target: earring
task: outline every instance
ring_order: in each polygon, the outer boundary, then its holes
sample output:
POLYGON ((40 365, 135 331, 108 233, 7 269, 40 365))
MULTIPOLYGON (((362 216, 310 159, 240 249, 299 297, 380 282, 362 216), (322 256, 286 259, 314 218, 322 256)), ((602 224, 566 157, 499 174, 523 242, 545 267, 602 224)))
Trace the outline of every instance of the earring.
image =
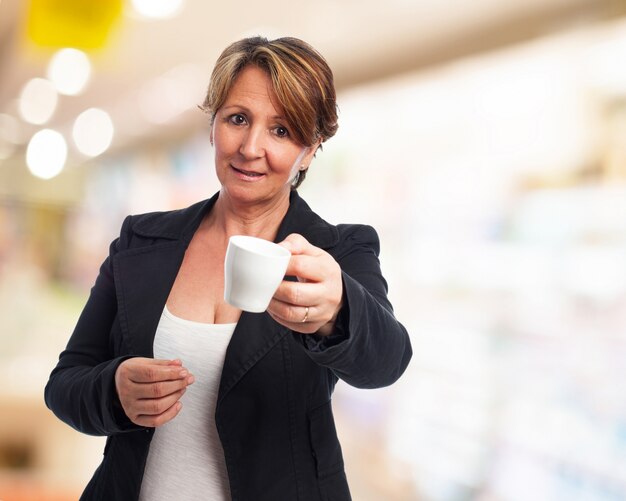
POLYGON ((308 167, 304 165, 300 165, 300 169, 298 170, 303 171, 307 170, 308 167))

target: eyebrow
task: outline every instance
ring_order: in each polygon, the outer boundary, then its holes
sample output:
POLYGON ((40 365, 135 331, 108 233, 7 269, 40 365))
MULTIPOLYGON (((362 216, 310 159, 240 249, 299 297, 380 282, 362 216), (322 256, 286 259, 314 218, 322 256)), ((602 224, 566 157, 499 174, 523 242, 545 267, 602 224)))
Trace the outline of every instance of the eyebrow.
MULTIPOLYGON (((248 108, 244 105, 236 104, 231 104, 233 105, 224 106, 223 109, 226 110, 233 109, 231 108, 239 109, 247 113, 251 113, 250 109, 248 108)), ((288 119, 282 115, 275 115, 270 118, 277 120, 282 120, 286 121, 288 119)))

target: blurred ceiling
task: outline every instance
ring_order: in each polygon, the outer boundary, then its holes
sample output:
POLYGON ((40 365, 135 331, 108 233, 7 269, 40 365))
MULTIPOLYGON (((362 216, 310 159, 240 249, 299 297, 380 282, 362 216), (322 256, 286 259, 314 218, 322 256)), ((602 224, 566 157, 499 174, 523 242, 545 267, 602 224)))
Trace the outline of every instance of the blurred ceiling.
MULTIPOLYGON (((217 2, 187 0, 177 17, 164 20, 146 20, 134 13, 129 1, 124 7, 124 14, 113 30, 105 48, 89 53, 93 66, 92 80, 80 96, 62 96, 51 120, 43 126, 33 126, 20 121, 21 135, 23 144, 40 128, 50 127, 67 134, 76 115, 90 107, 99 107, 110 113, 116 128, 112 149, 117 150, 143 142, 176 138, 201 125, 203 118, 194 108, 156 124, 147 119, 142 109, 159 106, 157 81, 165 74, 187 78, 179 87, 191 104, 201 102, 211 68, 220 51, 229 43, 245 35, 262 34, 270 37, 292 35, 309 41, 324 54, 335 71, 338 89, 436 65, 462 57, 494 49, 540 36, 623 15, 626 7, 623 0, 429 0, 347 0, 236 2, 217 2), (150 89, 157 91, 156 102, 143 99, 150 89)), ((54 50, 33 46, 24 35, 29 2, 22 0, 0 0, 0 112, 19 118, 16 102, 23 85, 32 77, 45 77, 47 64, 54 50)), ((70 150, 70 160, 80 161, 80 153, 70 150)), ((13 154, 23 158, 25 143, 13 154)))

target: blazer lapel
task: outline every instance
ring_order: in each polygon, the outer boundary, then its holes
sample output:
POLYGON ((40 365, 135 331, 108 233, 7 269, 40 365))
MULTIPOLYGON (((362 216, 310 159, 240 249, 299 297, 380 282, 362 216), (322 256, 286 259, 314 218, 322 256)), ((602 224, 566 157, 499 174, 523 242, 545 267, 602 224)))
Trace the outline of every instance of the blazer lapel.
POLYGON ((142 216, 132 228, 133 236, 157 242, 122 251, 113 258, 114 276, 118 291, 118 311, 121 329, 131 354, 152 358, 154 337, 163 310, 190 241, 203 218, 217 199, 217 193, 211 199, 200 202, 182 210, 163 213, 155 213, 142 216))
POLYGON ((161 315, 184 256, 186 245, 179 241, 169 241, 161 244, 131 250, 117 255, 113 262, 116 283, 118 284, 118 309, 121 328, 132 354, 152 358, 154 337, 161 315))
POLYGON ((266 313, 254 313, 242 312, 226 352, 218 394, 218 404, 246 373, 286 335, 290 332, 287 328, 277 323, 266 313))

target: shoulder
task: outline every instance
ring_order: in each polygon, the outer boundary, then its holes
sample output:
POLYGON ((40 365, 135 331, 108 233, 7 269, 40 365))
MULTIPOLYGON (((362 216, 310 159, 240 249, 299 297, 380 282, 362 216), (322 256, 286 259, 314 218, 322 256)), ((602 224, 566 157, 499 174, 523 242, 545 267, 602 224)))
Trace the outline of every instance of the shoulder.
POLYGON ((380 240, 377 232, 372 226, 364 224, 338 224, 336 227, 339 237, 337 244, 337 250, 344 252, 351 252, 357 249, 361 249, 368 248, 377 255, 380 253, 380 240))
POLYGON ((155 238, 178 239, 193 230, 200 222, 203 216, 211 209, 218 197, 218 192, 213 197, 206 199, 184 208, 166 211, 158 211, 129 216, 125 222, 128 226, 128 230, 134 234, 144 237, 155 238))
POLYGON ((157 211, 127 216, 122 225, 119 240, 119 248, 123 249, 150 244, 156 241, 167 240, 178 240, 187 237, 193 233, 206 213, 212 207, 217 195, 209 199, 199 202, 185 208, 167 211, 157 211))
POLYGON ((336 227, 341 241, 343 239, 365 243, 378 243, 379 239, 377 231, 371 225, 363 224, 338 224, 336 227))
POLYGON ((188 229, 188 227, 201 218, 211 200, 205 200, 185 208, 167 211, 160 211, 152 212, 130 216, 129 225, 129 229, 135 234, 147 237, 177 239, 188 229))
POLYGON ((336 256, 359 246, 370 246, 378 254, 380 245, 378 234, 372 226, 364 224, 332 224, 325 220, 312 210, 306 202, 294 192, 292 196, 290 210, 286 218, 286 229, 303 234, 312 244, 323 248, 336 256))

